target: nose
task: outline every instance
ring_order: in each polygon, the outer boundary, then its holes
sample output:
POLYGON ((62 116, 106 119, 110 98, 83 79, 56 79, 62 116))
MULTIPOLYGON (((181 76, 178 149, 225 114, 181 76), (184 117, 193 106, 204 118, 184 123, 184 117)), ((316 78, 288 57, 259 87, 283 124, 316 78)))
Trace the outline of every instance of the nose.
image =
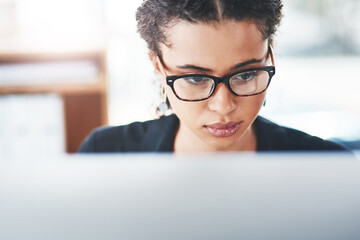
POLYGON ((208 106, 209 110, 217 112, 222 115, 224 116, 229 114, 234 111, 237 107, 236 96, 232 94, 225 84, 221 83, 222 84, 219 84, 215 90, 214 94, 209 98, 208 106))

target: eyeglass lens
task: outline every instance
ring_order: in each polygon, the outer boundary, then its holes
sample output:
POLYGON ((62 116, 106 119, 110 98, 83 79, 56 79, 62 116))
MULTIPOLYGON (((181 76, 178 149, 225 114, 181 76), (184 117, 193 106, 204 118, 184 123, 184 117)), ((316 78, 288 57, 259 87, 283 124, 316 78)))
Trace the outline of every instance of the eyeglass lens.
MULTIPOLYGON (((174 90, 178 97, 187 100, 198 100, 202 99, 207 98, 214 92, 215 85, 215 80, 209 77, 201 76, 189 76, 187 77, 179 78, 174 81, 174 90)), ((231 77, 229 83, 231 90, 238 95, 253 95, 261 92, 265 90, 268 85, 270 78, 269 73, 265 70, 251 70, 246 72, 242 72, 231 77)))

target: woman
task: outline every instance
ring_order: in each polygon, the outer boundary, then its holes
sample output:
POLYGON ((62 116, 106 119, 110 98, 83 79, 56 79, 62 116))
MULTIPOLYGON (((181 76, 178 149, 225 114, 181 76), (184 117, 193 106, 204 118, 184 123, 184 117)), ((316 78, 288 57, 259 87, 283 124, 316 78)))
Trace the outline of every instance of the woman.
POLYGON ((146 122, 138 122, 125 126, 111 127, 95 130, 86 140, 80 148, 80 152, 196 152, 219 151, 310 150, 339 150, 344 149, 335 143, 311 136, 299 131, 279 126, 257 115, 265 102, 266 91, 275 73, 275 64, 271 47, 274 35, 282 17, 282 0, 145 0, 137 11, 138 31, 148 45, 150 58, 161 80, 165 101, 175 114, 146 122))

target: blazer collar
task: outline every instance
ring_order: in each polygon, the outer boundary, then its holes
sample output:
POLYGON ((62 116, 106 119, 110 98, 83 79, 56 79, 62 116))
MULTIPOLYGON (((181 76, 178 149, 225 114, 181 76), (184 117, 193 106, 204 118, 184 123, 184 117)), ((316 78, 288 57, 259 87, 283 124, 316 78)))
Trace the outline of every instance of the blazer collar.
POLYGON ((148 127, 148 129, 144 137, 143 146, 143 150, 150 152, 174 152, 174 142, 175 138, 179 125, 179 120, 176 115, 173 114, 168 116, 164 116, 159 119, 152 122, 148 127))

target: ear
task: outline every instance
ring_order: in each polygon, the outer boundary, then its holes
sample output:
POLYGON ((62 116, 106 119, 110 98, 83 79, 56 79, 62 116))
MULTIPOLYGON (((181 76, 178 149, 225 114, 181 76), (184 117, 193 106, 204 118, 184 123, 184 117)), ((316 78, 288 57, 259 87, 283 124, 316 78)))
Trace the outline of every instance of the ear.
POLYGON ((158 54, 154 52, 149 52, 148 57, 149 55, 149 58, 153 65, 155 69, 155 71, 159 76, 161 81, 159 82, 161 82, 161 86, 164 87, 166 86, 165 81, 165 77, 163 73, 160 69, 158 54))

